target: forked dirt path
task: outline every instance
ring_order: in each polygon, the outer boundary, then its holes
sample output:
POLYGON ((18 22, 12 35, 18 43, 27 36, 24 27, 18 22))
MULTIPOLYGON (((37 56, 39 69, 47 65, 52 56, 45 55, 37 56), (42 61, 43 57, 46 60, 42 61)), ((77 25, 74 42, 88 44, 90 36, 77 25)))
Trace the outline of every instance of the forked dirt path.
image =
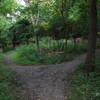
MULTIPOLYGON (((19 94, 21 94, 21 98, 18 98, 18 100, 64 100, 65 95, 64 90, 65 92, 65 81, 66 77, 68 79, 70 74, 74 71, 78 64, 83 63, 85 58, 85 55, 81 55, 72 61, 66 63, 53 65, 46 65, 34 66, 36 65, 29 66, 25 66, 17 65, 12 62, 11 57, 10 55, 6 55, 5 58, 5 62, 4 62, 12 71, 16 72, 16 75, 18 83, 21 83, 21 85, 20 89, 19 94)), ((66 82, 68 82, 67 80, 66 82)))

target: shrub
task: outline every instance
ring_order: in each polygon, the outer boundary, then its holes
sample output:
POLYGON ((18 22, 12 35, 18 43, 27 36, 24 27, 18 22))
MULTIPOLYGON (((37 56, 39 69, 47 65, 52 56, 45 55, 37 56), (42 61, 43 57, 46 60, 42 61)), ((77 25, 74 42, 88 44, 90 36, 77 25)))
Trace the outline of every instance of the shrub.
POLYGON ((3 55, 1 53, 0 55, 0 61, 1 63, 4 59, 3 55))
POLYGON ((37 64, 52 64, 59 63, 73 59, 74 55, 75 54, 57 54, 53 53, 47 54, 45 52, 41 51, 41 53, 36 52, 35 47, 32 45, 23 45, 25 46, 21 46, 16 49, 16 50, 12 52, 13 61, 16 63, 22 64, 22 65, 37 64))
POLYGON ((0 64, 0 100, 15 100, 16 96, 16 91, 15 93, 16 87, 15 89, 15 84, 14 81, 15 83, 14 79, 15 77, 14 73, 13 73, 7 68, 3 65, 0 64))
POLYGON ((100 65, 99 60, 100 58, 100 54, 98 57, 97 55, 96 64, 96 71, 89 74, 91 75, 87 76, 84 72, 83 74, 83 65, 80 65, 78 69, 73 75, 71 81, 70 88, 71 86, 71 92, 68 98, 68 100, 79 100, 77 99, 82 100, 100 100, 100 67, 99 69, 100 65))

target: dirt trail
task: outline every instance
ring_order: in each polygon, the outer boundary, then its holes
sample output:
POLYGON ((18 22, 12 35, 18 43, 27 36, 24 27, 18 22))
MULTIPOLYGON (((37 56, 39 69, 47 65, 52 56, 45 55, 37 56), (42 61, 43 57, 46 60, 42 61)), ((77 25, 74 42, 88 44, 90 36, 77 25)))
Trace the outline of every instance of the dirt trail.
POLYGON ((64 91, 65 85, 65 81, 66 77, 68 79, 70 74, 74 71, 78 64, 83 63, 84 61, 85 55, 82 55, 78 57, 76 57, 76 59, 72 61, 66 63, 53 65, 48 65, 34 66, 36 65, 30 66, 22 66, 14 64, 11 59, 10 55, 6 55, 5 58, 5 62, 6 66, 7 66, 15 72, 16 72, 17 79, 18 83, 20 83, 23 85, 20 88, 19 94, 20 93, 22 93, 20 99, 18 97, 18 100, 60 100, 64 100, 64 95, 65 97, 64 91))

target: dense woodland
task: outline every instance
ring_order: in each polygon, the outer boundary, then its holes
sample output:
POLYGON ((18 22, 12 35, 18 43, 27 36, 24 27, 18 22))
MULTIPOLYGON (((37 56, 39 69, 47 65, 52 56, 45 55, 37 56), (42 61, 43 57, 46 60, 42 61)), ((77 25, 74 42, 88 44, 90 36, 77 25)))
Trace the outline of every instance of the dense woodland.
MULTIPOLYGON (((73 86, 74 90, 71 95, 68 100, 77 100, 77 96, 73 94, 75 94, 75 92, 79 95, 80 99, 81 100, 99 100, 100 98, 100 66, 99 59, 100 61, 100 56, 99 52, 96 56, 96 50, 99 50, 100 46, 100 0, 0 0, 0 62, 3 62, 4 58, 3 55, 10 54, 14 63, 27 66, 28 65, 37 65, 60 64, 69 61, 73 60, 76 57, 84 53, 87 53, 86 59, 84 64, 79 65, 79 69, 75 73, 75 74, 72 78, 72 82, 71 86, 73 86), (93 91, 92 88, 94 86, 95 89, 93 91), (88 85, 87 87, 85 83, 89 84, 88 85), (94 77, 96 77, 96 80, 94 80, 94 77), (97 86, 93 85, 97 84, 97 86), (88 82, 86 81, 89 80, 88 82), (87 93, 90 92, 89 94, 87 93)), ((16 100, 9 96, 10 94, 7 95, 7 98, 3 98, 3 91, 3 84, 10 83, 6 80, 7 75, 5 74, 4 76, 3 71, 8 70, 10 70, 2 67, 5 65, 0 65, 0 92, 0 100, 16 100), (6 81, 2 82, 2 80, 6 81)), ((15 76, 9 71, 8 71, 10 74, 11 80, 14 80, 12 76, 15 76)), ((12 86, 11 88, 9 87, 12 91, 12 86)))

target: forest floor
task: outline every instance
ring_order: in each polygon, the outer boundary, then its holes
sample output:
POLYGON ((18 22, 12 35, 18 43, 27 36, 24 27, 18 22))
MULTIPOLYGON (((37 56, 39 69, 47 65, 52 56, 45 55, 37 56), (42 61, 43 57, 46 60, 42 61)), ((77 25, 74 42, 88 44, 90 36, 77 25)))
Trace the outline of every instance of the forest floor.
POLYGON ((72 61, 60 64, 52 65, 43 65, 35 66, 37 65, 29 66, 25 66, 17 65, 13 63, 10 55, 8 54, 6 54, 4 64, 10 68, 10 69, 16 73, 16 78, 18 85, 19 83, 18 90, 18 96, 20 93, 20 96, 16 99, 19 100, 64 100, 64 99, 67 94, 66 92, 65 94, 65 87, 68 87, 69 82, 69 78, 71 75, 71 74, 76 68, 79 64, 83 63, 85 58, 85 54, 83 54, 78 57, 77 57, 72 61))

